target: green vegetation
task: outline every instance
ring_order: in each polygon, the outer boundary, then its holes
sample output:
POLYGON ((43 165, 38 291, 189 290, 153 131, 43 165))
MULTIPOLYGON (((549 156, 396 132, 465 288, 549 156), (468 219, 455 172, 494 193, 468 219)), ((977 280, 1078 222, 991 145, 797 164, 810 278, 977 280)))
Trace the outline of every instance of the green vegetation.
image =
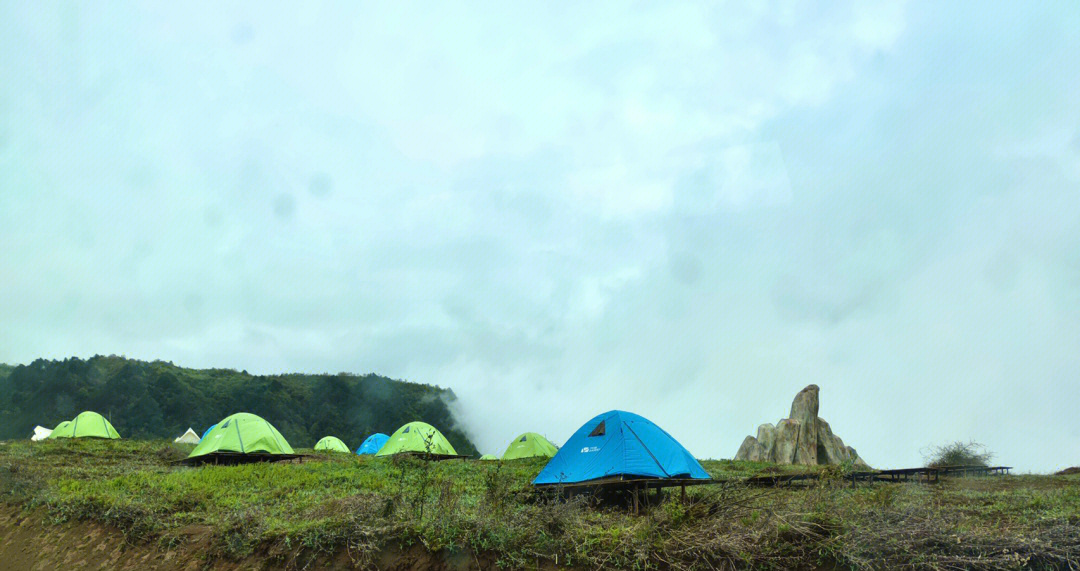
MULTIPOLYGON (((686 504, 674 493, 635 516, 620 506, 592 504, 583 500, 554 501, 532 493, 529 484, 546 460, 426 462, 407 457, 379 458, 327 453, 300 464, 258 464, 188 468, 169 463, 184 456, 188 448, 161 441, 77 441, 10 442, 0 446, 0 500, 46 514, 53 522, 94 521, 119 528, 130 543, 169 547, 181 542, 191 526, 210 529, 209 557, 232 559, 276 553, 307 554, 347 553, 356 564, 372 564, 380 552, 419 546, 431 552, 479 554, 504 567, 534 567, 541 563, 580 568, 714 568, 727 566, 780 569, 821 567, 963 569, 1062 568, 1080 559, 1080 476, 1007 476, 953 480, 934 485, 880 483, 852 488, 838 468, 821 469, 823 481, 806 487, 787 489, 751 488, 738 483, 689 488, 686 504)), ((764 473, 795 472, 805 468, 744 462, 706 461, 702 465, 716 478, 733 479, 764 473)))
POLYGON ((322 436, 333 433, 354 448, 373 432, 391 433, 405 423, 420 419, 437 427, 461 454, 476 455, 476 449, 460 428, 447 405, 456 399, 452 391, 428 385, 393 380, 372 374, 361 376, 346 374, 303 375, 299 374, 260 376, 224 369, 198 370, 179 367, 163 361, 146 362, 113 356, 99 356, 86 360, 75 358, 59 361, 38 360, 26 365, 0 370, 0 439, 28 438, 35 424, 53 427, 87 409, 104 414, 125 439, 173 438, 192 426, 198 433, 232 413, 249 412, 267 419, 295 447, 310 447, 322 436))

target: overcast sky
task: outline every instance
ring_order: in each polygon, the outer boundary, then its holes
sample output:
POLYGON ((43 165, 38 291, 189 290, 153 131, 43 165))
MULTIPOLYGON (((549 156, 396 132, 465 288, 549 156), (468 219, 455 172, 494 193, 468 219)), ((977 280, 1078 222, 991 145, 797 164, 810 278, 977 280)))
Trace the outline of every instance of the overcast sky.
POLYGON ((625 408, 654 420, 700 457, 730 457, 757 425, 785 417, 795 392, 813 382, 821 387, 821 415, 877 468, 919 465, 926 445, 974 439, 987 445, 1001 463, 1040 472, 1080 463, 1080 3, 1066 2, 973 3, 753 2, 716 5, 597 3, 306 3, 304 8, 251 4, 0 2, 0 363, 107 354, 258 372, 368 372, 451 387, 480 450, 499 453, 520 431, 540 431, 560 445, 582 422, 608 409, 625 408))

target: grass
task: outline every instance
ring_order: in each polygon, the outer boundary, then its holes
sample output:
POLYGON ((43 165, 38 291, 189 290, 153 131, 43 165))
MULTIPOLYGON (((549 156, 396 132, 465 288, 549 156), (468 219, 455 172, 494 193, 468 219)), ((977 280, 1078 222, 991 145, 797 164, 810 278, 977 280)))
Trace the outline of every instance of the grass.
MULTIPOLYGON (((378 458, 322 453, 302 464, 257 464, 187 468, 170 463, 186 455, 186 448, 163 441, 80 441, 10 442, 0 445, 0 502, 45 512, 54 522, 94 521, 120 528, 130 543, 156 542, 164 548, 178 544, 193 525, 210 530, 210 556, 235 559, 273 552, 337 553, 346 550, 358 565, 371 564, 380 550, 421 546, 430 551, 484 553, 506 568, 533 566, 540 562, 584 568, 619 567, 636 569, 749 567, 781 569, 830 565, 870 569, 962 569, 1073 568, 1080 563, 1080 476, 1016 476, 954 480, 937 485, 883 484, 853 488, 827 470, 821 483, 797 489, 755 489, 735 483, 690 488, 685 505, 674 495, 636 517, 621 507, 594 505, 583 500, 551 501, 530 493, 529 483, 542 467, 544 461, 522 460, 510 462, 451 461, 428 463, 414 458, 378 458)), ((716 478, 731 480, 764 473, 794 473, 806 468, 731 461, 703 461, 703 466, 716 478)))

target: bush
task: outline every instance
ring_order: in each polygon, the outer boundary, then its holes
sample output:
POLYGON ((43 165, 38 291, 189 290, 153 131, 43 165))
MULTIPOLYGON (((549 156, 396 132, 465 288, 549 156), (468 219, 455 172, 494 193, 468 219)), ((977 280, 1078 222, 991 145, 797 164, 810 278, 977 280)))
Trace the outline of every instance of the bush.
POLYGON ((958 441, 940 446, 932 446, 924 456, 927 460, 927 467, 962 466, 987 466, 993 455, 984 445, 974 442, 966 443, 958 441))

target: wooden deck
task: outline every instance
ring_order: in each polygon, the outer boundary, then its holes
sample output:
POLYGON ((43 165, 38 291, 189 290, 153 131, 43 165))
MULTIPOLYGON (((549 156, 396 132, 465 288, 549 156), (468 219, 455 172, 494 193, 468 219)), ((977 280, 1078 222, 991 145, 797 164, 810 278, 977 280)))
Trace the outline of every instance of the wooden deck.
POLYGON ((588 488, 612 486, 640 486, 644 488, 654 488, 679 487, 716 484, 721 480, 693 478, 653 478, 622 475, 579 482, 535 484, 537 489, 549 489, 560 488, 565 489, 588 488))
POLYGON ((422 452, 407 451, 381 457, 386 458, 414 457, 429 461, 441 461, 459 459, 463 460, 472 458, 471 456, 465 455, 453 455, 437 454, 422 452))
POLYGON ((927 482, 937 482, 943 477, 981 477, 997 475, 1007 475, 1012 468, 1005 466, 943 466, 941 467, 930 467, 888 470, 883 470, 871 473, 871 477, 873 481, 901 482, 913 480, 927 482))
POLYGON ((650 504, 648 491, 651 489, 657 492, 658 497, 662 488, 680 487, 680 499, 685 502, 687 486, 713 485, 723 483, 723 480, 692 478, 653 478, 622 475, 579 482, 537 484, 532 487, 540 493, 552 493, 565 497, 586 494, 592 495, 609 494, 618 494, 631 495, 630 503, 634 514, 638 514, 641 506, 650 504))
MULTIPOLYGON (((797 474, 780 474, 757 476, 741 479, 646 478, 633 476, 617 476, 580 482, 538 484, 533 486, 537 493, 555 494, 566 497, 583 494, 597 495, 617 493, 631 496, 632 510, 637 514, 643 501, 648 506, 649 490, 680 487, 682 501, 686 499, 686 487, 693 486, 732 483, 754 486, 779 487, 811 483, 822 479, 822 473, 802 473, 797 474)), ((935 483, 943 478, 956 477, 982 477, 1008 474, 1012 467, 1005 466, 947 466, 852 472, 842 476, 843 481, 850 481, 853 487, 861 483, 881 482, 890 483, 912 482, 935 483)))
POLYGON ((296 454, 238 453, 232 452, 217 452, 198 456, 186 458, 175 463, 189 466, 212 465, 236 465, 261 462, 281 462, 300 463, 311 456, 296 454))
MULTIPOLYGON (((942 478, 955 477, 982 477, 1000 475, 1007 475, 1012 468, 1005 466, 944 466, 942 467, 926 467, 854 472, 843 476, 844 480, 851 481, 854 486, 860 482, 887 482, 898 483, 907 482, 936 483, 942 478)), ((802 474, 782 474, 750 477, 743 481, 748 485, 763 486, 783 486, 820 480, 822 475, 815 473, 806 473, 802 474)))

